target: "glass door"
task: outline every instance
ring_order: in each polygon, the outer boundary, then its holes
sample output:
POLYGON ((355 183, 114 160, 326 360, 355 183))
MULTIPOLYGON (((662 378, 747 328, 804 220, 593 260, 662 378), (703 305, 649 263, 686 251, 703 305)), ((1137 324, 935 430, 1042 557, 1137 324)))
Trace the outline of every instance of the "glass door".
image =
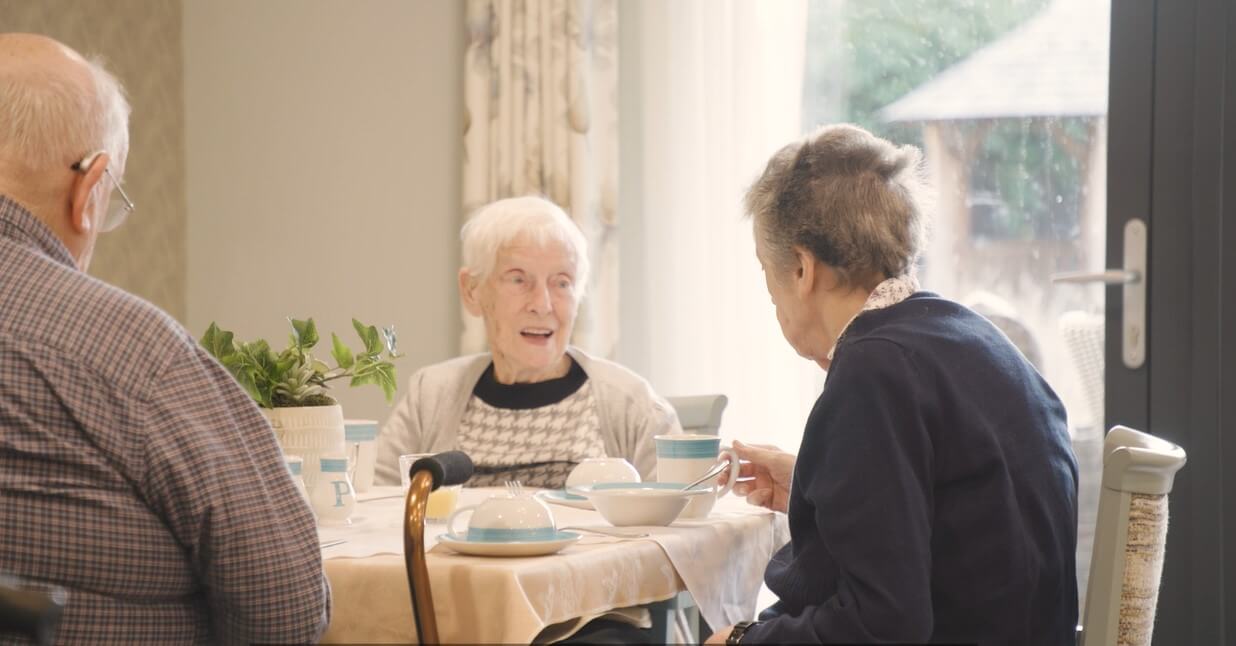
MULTIPOLYGON (((1128 304, 1122 290, 1108 291, 1107 375, 1107 420, 1145 430, 1183 446, 1189 458, 1170 492, 1170 523, 1155 618, 1155 644, 1216 644, 1233 642, 1228 620, 1236 616, 1236 557, 1229 546, 1236 531, 1236 479, 1223 475, 1235 445, 1225 439, 1236 426, 1236 304, 1236 171, 1236 8, 1230 0, 1120 0, 1113 4, 1110 107, 1109 228, 1112 232, 1132 219, 1145 218, 1148 228, 1145 366, 1133 369, 1120 362, 1123 340, 1121 316, 1128 304)), ((1109 268, 1126 261, 1118 240, 1108 239, 1109 268)))
POLYGON ((1077 279, 1106 269, 1108 254, 1108 122, 1109 0, 810 0, 803 110, 805 132, 825 122, 852 121, 896 142, 913 143, 923 149, 936 195, 934 230, 919 274, 925 288, 974 308, 998 326, 1046 378, 1065 403, 1080 470, 1078 565, 1079 590, 1084 601, 1097 503, 1105 409, 1105 329, 1108 309, 1104 285, 1077 279))

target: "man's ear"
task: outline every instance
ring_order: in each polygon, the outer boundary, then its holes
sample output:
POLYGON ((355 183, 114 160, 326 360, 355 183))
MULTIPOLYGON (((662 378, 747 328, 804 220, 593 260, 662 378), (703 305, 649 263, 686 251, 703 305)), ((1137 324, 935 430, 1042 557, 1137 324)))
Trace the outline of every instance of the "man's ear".
POLYGON ((467 312, 474 316, 482 316, 482 310, 476 292, 479 287, 478 282, 473 279, 467 268, 460 268, 458 275, 458 279, 461 302, 462 302, 467 312))
MULTIPOLYGON (((91 160, 88 167, 77 173, 70 190, 70 225, 73 231, 80 235, 86 235, 93 229, 101 226, 102 222, 92 222, 89 208, 96 194, 94 189, 98 186, 110 162, 110 158, 107 153, 100 153, 91 160)), ((94 218, 101 218, 103 214, 95 209, 94 218)))

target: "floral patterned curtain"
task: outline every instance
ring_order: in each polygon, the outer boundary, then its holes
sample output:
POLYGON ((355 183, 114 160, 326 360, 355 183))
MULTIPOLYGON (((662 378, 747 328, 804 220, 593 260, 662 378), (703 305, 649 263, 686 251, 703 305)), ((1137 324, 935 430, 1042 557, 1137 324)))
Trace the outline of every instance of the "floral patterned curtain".
MULTIPOLYGON (((465 60, 465 114, 463 200, 465 217, 492 200, 539 193, 563 207, 579 225, 589 241, 593 273, 576 325, 574 343, 599 356, 611 356, 616 343, 618 314, 617 155, 617 8, 615 0, 468 0, 466 15, 469 39, 465 60)), ((465 353, 480 351, 486 346, 482 321, 465 313, 461 349, 465 353)))

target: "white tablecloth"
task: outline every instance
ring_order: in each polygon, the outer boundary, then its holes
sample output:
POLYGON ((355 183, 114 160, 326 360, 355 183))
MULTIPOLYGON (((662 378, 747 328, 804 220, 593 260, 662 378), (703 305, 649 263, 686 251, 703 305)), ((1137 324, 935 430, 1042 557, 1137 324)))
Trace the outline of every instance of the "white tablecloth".
MULTIPOLYGON (((592 617, 610 610, 667 599, 684 589, 691 593, 709 625, 722 626, 753 617, 763 571, 773 551, 789 540, 784 516, 753 508, 734 498, 721 499, 708 520, 677 522, 669 527, 637 528, 652 535, 645 539, 623 539, 587 534, 576 544, 555 555, 523 558, 491 558, 460 555, 435 542, 446 526, 439 524, 426 525, 427 557, 440 637, 447 642, 529 642, 548 626, 580 617, 592 617)), ((333 591, 334 613, 325 642, 407 642, 415 639, 402 552, 402 500, 397 488, 380 488, 361 497, 351 528, 320 528, 322 542, 341 539, 347 542, 322 550, 333 591)), ((557 525, 609 527, 596 512, 551 505, 557 525)), ((459 504, 475 504, 499 490, 464 489, 459 504)))

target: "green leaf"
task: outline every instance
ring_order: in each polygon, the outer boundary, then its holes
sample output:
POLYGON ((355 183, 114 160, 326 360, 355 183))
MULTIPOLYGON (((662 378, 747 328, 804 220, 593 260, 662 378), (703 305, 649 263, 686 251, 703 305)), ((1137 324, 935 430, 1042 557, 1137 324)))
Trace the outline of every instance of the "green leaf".
POLYGON ((235 352, 222 358, 221 357, 220 362, 228 371, 234 375, 237 371, 248 368, 253 368, 247 357, 243 353, 235 352))
POLYGON ((257 364, 243 346, 239 352, 234 349, 231 353, 220 358, 220 362, 229 372, 241 387, 260 405, 267 406, 269 402, 269 394, 268 389, 264 389, 259 385, 258 370, 257 364))
POLYGON ((330 371, 329 365, 322 361, 317 359, 312 359, 311 364, 313 369, 319 376, 324 375, 330 371))
POLYGON ((240 351, 255 371, 255 378, 258 383, 277 381, 285 370, 281 368, 279 360, 270 348, 267 342, 263 340, 259 340, 250 343, 242 344, 240 351))
POLYGON ((384 362, 379 365, 378 371, 380 376, 379 384, 383 389, 387 403, 392 403, 397 390, 397 379, 394 365, 388 362, 384 362))
POLYGON ((379 332, 375 326, 367 326, 356 319, 352 319, 353 325, 365 346, 365 353, 371 355, 377 355, 381 353, 383 346, 379 332))
POLYGON ((340 368, 349 369, 353 367, 354 363, 354 358, 351 351, 340 339, 335 333, 332 333, 332 355, 340 368))
POLYGON ((305 320, 289 319, 292 325, 297 345, 303 349, 309 349, 315 346, 318 342, 319 338, 315 323, 312 318, 305 320))
POLYGON ((301 356, 296 352, 294 348, 288 348, 281 352, 276 359, 274 369, 274 373, 281 381, 294 366, 301 362, 301 356))
POLYGON ((271 407, 270 395, 269 391, 264 391, 258 387, 254 372, 251 367, 236 372, 234 375, 239 383, 246 392, 260 405, 267 408, 271 407))
POLYGON ((233 343, 234 336, 232 332, 221 330, 213 321, 204 334, 200 342, 206 351, 217 359, 221 360, 236 353, 233 343))
POLYGON ((394 365, 388 362, 378 362, 370 365, 368 369, 353 376, 350 385, 355 386, 365 384, 376 384, 382 388, 389 404, 393 400, 397 387, 394 365))

